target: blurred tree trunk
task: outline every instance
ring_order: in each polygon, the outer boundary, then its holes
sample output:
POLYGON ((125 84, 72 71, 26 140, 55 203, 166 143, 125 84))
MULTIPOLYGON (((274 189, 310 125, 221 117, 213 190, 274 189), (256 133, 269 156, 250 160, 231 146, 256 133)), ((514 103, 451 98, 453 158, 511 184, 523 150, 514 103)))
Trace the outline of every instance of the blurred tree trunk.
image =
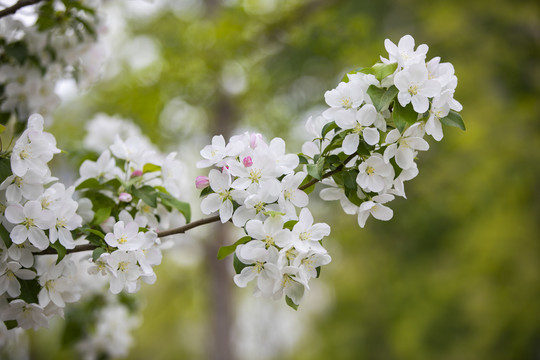
MULTIPOLYGON (((214 226, 212 238, 207 243, 205 248, 206 262, 208 265, 208 273, 210 280, 210 298, 211 340, 208 352, 209 359, 216 360, 232 360, 235 358, 232 346, 231 331, 233 324, 233 313, 231 295, 230 261, 224 260, 217 260, 217 253, 219 248, 224 245, 230 244, 229 227, 226 225, 218 224, 214 226)), ((217 101, 213 109, 210 120, 211 134, 222 134, 226 140, 230 137, 234 123, 234 108, 232 103, 226 95, 219 93, 217 101)))

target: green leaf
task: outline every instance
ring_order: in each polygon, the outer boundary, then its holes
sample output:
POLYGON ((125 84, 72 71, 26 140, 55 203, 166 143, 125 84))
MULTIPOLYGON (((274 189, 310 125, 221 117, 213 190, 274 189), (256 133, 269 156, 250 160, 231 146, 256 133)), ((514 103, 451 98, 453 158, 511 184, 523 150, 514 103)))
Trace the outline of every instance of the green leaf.
POLYGON ((226 257, 234 252, 238 246, 239 245, 244 244, 248 242, 252 239, 250 236, 244 236, 237 241, 233 244, 228 246, 223 246, 218 250, 217 259, 220 260, 224 259, 226 257))
POLYGON ((385 64, 381 63, 377 63, 372 67, 373 71, 373 73, 377 79, 377 80, 381 81, 388 76, 394 73, 397 68, 398 64, 397 63, 385 64))
POLYGON ((367 91, 367 93, 370 97, 375 107, 378 112, 388 107, 395 98, 399 92, 399 91, 394 85, 387 89, 381 88, 371 84, 367 91))
POLYGON ((95 249, 94 250, 92 254, 92 258, 95 263, 103 253, 106 253, 106 249, 102 248, 103 247, 99 247, 95 249))
POLYGON ((349 79, 348 75, 351 74, 356 74, 357 72, 372 73, 370 72, 364 72, 367 71, 372 71, 371 68, 364 68, 360 67, 356 69, 345 74, 342 79, 341 82, 343 82, 348 83, 349 79))
MULTIPOLYGON (((315 186, 315 184, 314 184, 303 190, 301 190, 305 192, 305 193, 309 195, 314 190, 315 186)), ((314 178, 308 175, 301 184, 300 187, 310 182, 310 181, 314 178)))
POLYGON ((111 214, 112 208, 110 207, 101 207, 96 210, 94 217, 92 221, 92 224, 99 225, 108 218, 111 214))
POLYGON ((23 300, 28 303, 38 303, 38 294, 41 289, 41 287, 36 279, 26 280, 18 279, 21 286, 21 294, 19 298, 23 300))
POLYGON ((8 158, 0 158, 0 183, 4 181, 7 177, 11 176, 12 174, 10 163, 10 159, 8 158))
POLYGON ((344 172, 342 177, 345 188, 356 191, 357 187, 356 179, 358 175, 359 171, 356 169, 352 169, 352 170, 344 172))
POLYGON ((203 188, 200 195, 200 197, 208 196, 207 195, 214 192, 211 188, 210 186, 203 188))
POLYGON ((6 325, 7 330, 10 330, 15 328, 18 327, 18 324, 16 320, 6 320, 8 321, 4 321, 5 327, 6 325))
POLYGON ((461 116, 458 112, 451 110, 447 116, 443 118, 439 119, 444 125, 456 127, 464 131, 466 130, 464 122, 461 116))
POLYGON ((236 274, 240 274, 243 269, 248 266, 250 266, 249 264, 245 264, 239 260, 235 252, 233 262, 233 266, 235 270, 236 274))
POLYGON ((310 164, 306 165, 309 176, 310 175, 318 180, 322 180, 323 171, 324 167, 325 157, 321 156, 317 160, 315 164, 310 164))
POLYGON ((322 138, 324 138, 326 135, 327 134, 334 129, 338 128, 338 125, 334 122, 336 121, 332 121, 324 125, 324 126, 321 133, 322 138))
POLYGON ((322 171, 319 171, 319 166, 318 168, 317 164, 309 164, 305 167, 307 167, 307 171, 309 175, 316 179, 320 181, 322 178, 322 171))
POLYGON ((84 230, 84 231, 98 236, 99 238, 103 239, 105 238, 105 234, 102 232, 101 231, 89 228, 85 229, 84 230))
POLYGON ((186 219, 186 221, 188 224, 191 220, 191 209, 189 203, 183 202, 177 199, 171 195, 163 192, 158 192, 157 194, 161 200, 162 204, 167 207, 175 208, 183 214, 186 219))
POLYGON ((342 160, 341 159, 338 155, 334 154, 331 155, 326 157, 325 160, 325 165, 332 170, 334 170, 342 164, 342 160))
POLYGON ((321 266, 317 266, 319 267, 316 267, 316 274, 317 272, 316 277, 317 278, 321 277, 320 276, 321 270, 321 266))
POLYGON ((298 154, 299 160, 299 164, 308 164, 309 162, 307 157, 302 154, 298 154))
POLYGON ((294 226, 298 223, 298 220, 291 220, 284 223, 283 228, 286 229, 292 230, 294 226))
POLYGON ((98 189, 102 189, 105 187, 95 178, 90 178, 85 180, 76 187, 75 190, 90 189, 95 189, 100 190, 98 189))
POLYGON ((286 296, 285 295, 286 304, 296 311, 298 310, 299 305, 295 304, 290 297, 286 296))
POLYGON ((27 47, 25 43, 21 41, 17 41, 9 44, 6 46, 4 52, 6 56, 12 57, 17 60, 18 63, 22 65, 26 60, 28 56, 28 51, 27 47))
POLYGON ((10 237, 10 234, 1 223, 0 225, 0 236, 4 242, 4 243, 8 249, 12 244, 12 241, 10 237))
POLYGON ((11 118, 11 112, 0 112, 0 124, 5 125, 8 123, 11 118))
POLYGON ((148 163, 143 166, 143 174, 145 174, 151 172, 161 171, 161 166, 156 165, 154 164, 148 163))
POLYGON ((131 190, 133 195, 134 195, 140 199, 148 205, 153 208, 157 208, 157 198, 158 194, 156 190, 152 187, 148 185, 145 185, 140 188, 134 188, 131 190))
POLYGON ((397 100, 394 103, 392 115, 393 117, 394 123, 397 129, 402 133, 408 125, 414 124, 418 120, 418 116, 411 103, 404 107, 401 106, 397 100))
POLYGON ((51 248, 55 249, 58 255, 56 263, 57 264, 65 257, 66 253, 66 248, 58 241, 54 242, 56 243, 51 243, 50 246, 51 248))

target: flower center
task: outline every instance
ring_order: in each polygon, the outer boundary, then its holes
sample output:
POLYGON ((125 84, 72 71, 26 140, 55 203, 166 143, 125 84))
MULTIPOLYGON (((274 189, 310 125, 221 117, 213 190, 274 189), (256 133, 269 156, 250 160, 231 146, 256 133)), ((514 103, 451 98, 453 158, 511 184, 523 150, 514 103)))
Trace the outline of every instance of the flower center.
POLYGON ((119 238, 118 241, 119 244, 125 244, 127 242, 127 238, 124 236, 123 236, 119 238))
POLYGON ((128 263, 124 261, 120 261, 122 262, 119 262, 118 266, 118 270, 123 272, 127 271, 128 265, 128 263))
POLYGON ((418 91, 418 85, 413 85, 409 87, 408 91, 411 96, 416 95, 417 95, 418 91))
POLYGON ((226 190, 222 192, 219 192, 218 194, 223 202, 225 202, 227 200, 232 200, 230 194, 230 190, 226 190))
POLYGON ((35 226, 35 224, 34 219, 30 218, 25 218, 23 222, 22 221, 22 225, 23 225, 28 229, 33 226, 35 226))
POLYGON ((366 170, 365 171, 367 175, 373 175, 375 171, 375 169, 371 166, 367 166, 366 170))
POLYGON ((350 98, 342 98, 341 102, 343 107, 346 109, 351 109, 352 107, 352 102, 350 98))
POLYGON ((256 211, 257 214, 262 211, 263 211, 266 204, 265 203, 261 201, 262 202, 257 203, 254 207, 256 211))
POLYGON ((267 235, 264 240, 264 241, 266 245, 266 249, 267 249, 271 246, 273 246, 275 244, 274 239, 272 236, 268 235, 267 235))
POLYGON ((264 263, 262 262, 256 262, 254 266, 257 273, 261 273, 264 268, 264 263))
POLYGON ((261 177, 261 170, 257 169, 251 169, 249 174, 249 178, 253 181, 252 182, 258 183, 261 177))
POLYGON ((309 240, 311 237, 311 233, 309 232, 303 232, 299 234, 299 239, 304 241, 305 240, 309 240))

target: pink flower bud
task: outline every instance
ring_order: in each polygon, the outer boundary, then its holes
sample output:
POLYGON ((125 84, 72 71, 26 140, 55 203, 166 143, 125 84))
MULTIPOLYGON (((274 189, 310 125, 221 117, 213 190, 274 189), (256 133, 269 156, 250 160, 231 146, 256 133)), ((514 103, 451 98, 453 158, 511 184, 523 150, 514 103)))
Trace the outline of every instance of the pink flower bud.
POLYGON ((131 175, 131 177, 135 177, 142 176, 143 174, 142 170, 134 170, 131 175))
POLYGON ((206 176, 197 176, 195 182, 195 183, 197 189, 201 189, 206 188, 209 184, 209 178, 206 176))
POLYGON ((252 158, 249 156, 248 156, 243 159, 243 163, 245 167, 251 167, 253 164, 252 158))
POLYGON ((124 202, 130 202, 132 199, 132 195, 128 193, 123 192, 119 194, 119 201, 124 202))
POLYGON ((250 147, 253 149, 255 149, 257 145, 257 142, 262 139, 262 135, 259 133, 252 133, 250 136, 250 147))

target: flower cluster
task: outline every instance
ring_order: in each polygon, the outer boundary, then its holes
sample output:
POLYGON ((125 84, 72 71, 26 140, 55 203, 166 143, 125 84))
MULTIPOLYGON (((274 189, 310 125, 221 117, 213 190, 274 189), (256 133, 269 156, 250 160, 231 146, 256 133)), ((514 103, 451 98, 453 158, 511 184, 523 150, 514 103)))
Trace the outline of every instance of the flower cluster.
POLYGON ((430 149, 424 134, 432 135, 435 140, 440 140, 443 136, 441 123, 465 129, 458 111, 462 107, 453 97, 458 82, 451 63, 441 63, 438 57, 426 62, 427 45, 423 44, 415 48, 414 39, 407 34, 396 45, 387 39, 384 44, 389 54, 389 59, 382 58, 383 62, 348 74, 336 88, 325 93, 325 100, 329 107, 320 116, 308 119, 306 129, 314 138, 303 145, 301 157, 307 165, 308 173, 328 186, 319 193, 323 200, 339 200, 346 214, 357 214, 359 226, 364 227, 370 215, 379 220, 391 220, 394 212, 386 205, 397 196, 405 197, 404 182, 417 176, 418 170, 415 158, 419 152, 430 149))
POLYGON ((60 101, 55 92, 55 87, 58 80, 65 78, 75 78, 81 83, 95 77, 100 67, 99 56, 94 55, 101 50, 96 44, 96 40, 100 21, 94 9, 82 0, 74 1, 50 1, 40 4, 36 11, 40 16, 29 26, 25 25, 31 17, 26 15, 25 21, 9 17, 1 20, 0 27, 0 95, 3 99, 0 109, 0 114, 3 119, 9 119, 10 114, 14 114, 22 123, 33 113, 50 114, 60 101))
POLYGON ((245 287, 249 281, 256 279, 255 292, 266 297, 281 298, 284 294, 289 303, 299 304, 310 279, 317 276, 317 268, 330 262, 330 257, 319 241, 330 234, 330 228, 327 224, 319 223, 315 224, 310 211, 306 207, 309 201, 306 193, 299 189, 307 174, 303 172, 294 172, 300 163, 297 154, 286 154, 284 140, 275 137, 270 143, 266 143, 260 134, 246 133, 232 138, 227 144, 222 136, 214 136, 211 145, 207 145, 200 153, 204 159, 198 162, 197 167, 218 167, 210 170, 208 177, 197 177, 197 184, 199 188, 209 185, 202 192, 207 195, 200 204, 204 214, 218 212, 221 222, 231 221, 235 226, 244 228, 247 235, 230 248, 225 250, 226 255, 235 251, 235 257, 237 274, 233 280, 238 286, 245 287))
POLYGON ((152 284, 156 279, 153 266, 160 264, 162 259, 161 242, 157 234, 161 230, 173 226, 184 225, 189 218, 189 205, 179 200, 183 166, 174 153, 164 156, 151 146, 145 138, 133 136, 124 139, 117 134, 112 144, 94 161, 85 160, 80 167, 80 178, 77 182, 77 189, 96 211, 94 216, 89 219, 88 240, 97 247, 93 255, 95 265, 88 271, 107 276, 110 281, 110 291, 116 295, 123 290, 131 293, 139 290, 141 281, 152 284))
POLYGON ((28 121, 28 127, 16 142, 9 158, 1 158, 3 165, 1 177, 4 181, 0 184, 1 212, 0 216, 2 237, 0 244, 0 318, 7 330, 17 326, 24 329, 47 326, 49 316, 62 313, 66 303, 77 301, 80 297, 78 285, 74 280, 75 271, 72 262, 67 258, 55 264, 56 258, 34 256, 40 252, 52 246, 62 256, 76 245, 72 231, 82 226, 82 217, 77 213, 78 203, 73 199, 74 187, 67 188, 52 177, 47 164, 58 151, 56 141, 52 135, 43 131, 43 117, 33 114, 28 121))

